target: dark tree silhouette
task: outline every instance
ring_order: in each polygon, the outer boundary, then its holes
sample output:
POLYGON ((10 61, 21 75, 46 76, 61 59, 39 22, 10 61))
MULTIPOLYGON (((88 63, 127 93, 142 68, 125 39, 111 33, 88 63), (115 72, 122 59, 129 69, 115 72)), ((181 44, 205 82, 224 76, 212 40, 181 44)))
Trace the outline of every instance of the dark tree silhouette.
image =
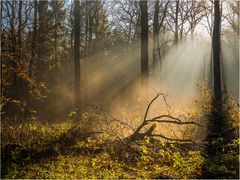
POLYGON ((148 77, 148 14, 147 1, 140 1, 141 19, 141 71, 142 79, 147 81, 148 77))
POLYGON ((212 41, 213 51, 214 70, 214 89, 215 103, 217 103, 217 106, 221 105, 222 98, 221 85, 221 79, 220 60, 220 51, 221 47, 220 34, 220 28, 221 20, 219 0, 215 0, 214 3, 214 24, 212 41))
MULTIPOLYGON (((214 95, 212 109, 211 119, 210 124, 211 126, 209 130, 209 142, 211 142, 215 140, 216 138, 221 137, 221 138, 225 135, 222 133, 224 130, 224 119, 222 109, 222 99, 221 84, 221 80, 220 59, 220 46, 221 48, 220 39, 220 21, 221 23, 220 12, 219 2, 220 1, 216 0, 214 2, 214 23, 212 40, 213 60, 213 75, 214 95)), ((208 153, 211 154, 216 154, 219 150, 217 146, 214 146, 210 143, 209 144, 208 153)))
POLYGON ((155 9, 154 13, 153 28, 153 63, 154 67, 156 63, 156 55, 157 43, 158 39, 159 27, 159 19, 158 21, 159 17, 159 0, 157 0, 155 3, 154 7, 155 9))

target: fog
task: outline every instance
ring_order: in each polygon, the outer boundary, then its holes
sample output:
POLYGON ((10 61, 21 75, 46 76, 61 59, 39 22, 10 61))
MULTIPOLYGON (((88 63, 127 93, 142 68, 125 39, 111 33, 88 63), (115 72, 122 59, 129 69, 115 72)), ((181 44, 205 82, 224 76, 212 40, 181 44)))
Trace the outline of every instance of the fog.
POLYGON ((199 93, 198 91, 197 84, 202 84, 204 80, 204 76, 206 77, 210 75, 210 46, 206 42, 195 39, 193 42, 189 41, 178 44, 178 46, 170 50, 162 60, 162 71, 156 70, 152 81, 151 86, 155 89, 157 89, 166 94, 173 100, 172 104, 175 102, 177 106, 183 106, 181 107, 187 106, 187 102, 191 99, 196 97, 199 93))
MULTIPOLYGON (((83 111, 89 111, 91 105, 99 105, 106 111, 110 113, 114 116, 134 126, 141 122, 149 101, 159 92, 166 95, 168 105, 167 107, 162 97, 161 97, 154 102, 149 113, 149 118, 161 114, 171 113, 175 115, 179 115, 185 111, 197 110, 191 100, 199 98, 201 94, 197 84, 203 84, 205 78, 212 80, 211 59, 211 47, 210 42, 196 36, 193 41, 189 40, 179 43, 177 46, 170 48, 162 59, 162 68, 161 72, 158 63, 154 69, 151 63, 149 65, 149 77, 148 86, 141 83, 140 50, 140 43, 138 42, 129 46, 126 45, 114 47, 110 50, 105 50, 86 59, 81 59, 81 98, 83 111)), ((223 77, 223 81, 229 92, 236 95, 238 91, 238 82, 236 76, 238 73, 238 67, 232 62, 236 62, 231 51, 227 50, 227 45, 223 45, 223 77)), ((52 105, 59 113, 64 111, 66 115, 68 111, 72 110, 72 106, 74 101, 73 94, 73 80, 69 84, 58 85, 57 90, 61 97, 53 104, 49 102, 47 108, 49 110, 52 105)), ((149 43, 149 63, 152 62, 152 43, 149 43)), ((209 87, 211 91, 212 86, 210 83, 209 87)))

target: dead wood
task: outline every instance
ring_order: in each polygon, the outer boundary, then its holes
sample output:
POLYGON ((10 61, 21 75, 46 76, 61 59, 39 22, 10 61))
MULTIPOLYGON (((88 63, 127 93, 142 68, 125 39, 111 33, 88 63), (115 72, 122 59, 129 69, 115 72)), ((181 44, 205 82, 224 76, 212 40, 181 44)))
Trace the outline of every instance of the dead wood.
POLYGON ((168 107, 168 105, 166 101, 166 97, 164 94, 160 93, 158 93, 150 102, 147 107, 144 117, 143 121, 133 133, 133 134, 124 139, 124 142, 130 143, 139 140, 143 140, 146 136, 153 137, 159 137, 166 140, 176 142, 177 142, 196 143, 189 139, 175 139, 164 136, 160 134, 153 134, 153 130, 154 131, 156 127, 156 123, 170 123, 180 125, 196 125, 201 126, 201 125, 195 122, 191 121, 183 121, 179 118, 181 117, 176 117, 169 115, 162 115, 149 119, 147 119, 148 114, 152 104, 159 96, 162 96, 164 101, 168 107), (147 125, 151 123, 153 123, 149 129, 143 133, 141 133, 142 129, 147 125), (164 119, 167 118, 169 119, 164 119))

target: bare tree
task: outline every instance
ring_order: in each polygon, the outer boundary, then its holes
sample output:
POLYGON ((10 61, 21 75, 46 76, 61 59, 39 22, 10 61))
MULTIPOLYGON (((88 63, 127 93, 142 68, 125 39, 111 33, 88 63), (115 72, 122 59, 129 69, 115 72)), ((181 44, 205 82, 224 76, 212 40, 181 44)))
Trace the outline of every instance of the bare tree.
POLYGON ((203 12, 205 19, 206 22, 202 23, 202 24, 206 29, 208 33, 210 36, 211 37, 212 37, 213 23, 213 3, 209 3, 205 2, 203 4, 203 12))
MULTIPOLYGON (((154 10, 155 8, 154 12, 153 29, 153 65, 155 68, 157 60, 156 55, 156 49, 157 51, 158 57, 160 65, 160 71, 162 67, 161 58, 161 56, 159 42, 159 34, 161 29, 163 25, 163 23, 167 13, 167 8, 170 1, 168 0, 164 6, 162 14, 160 20, 159 19, 159 5, 160 7, 159 2, 160 4, 159 0, 157 0, 155 3, 154 10)), ((163 2, 161 2, 161 6, 163 6, 163 2)))
POLYGON ((168 15, 166 19, 167 26, 167 30, 171 31, 173 34, 173 39, 175 46, 178 42, 179 40, 179 25, 180 27, 182 23, 179 23, 179 19, 181 18, 182 14, 180 10, 181 10, 181 3, 183 3, 182 1, 178 0, 173 0, 175 1, 171 1, 170 6, 167 12, 167 16, 168 15))
POLYGON ((224 14, 225 19, 227 20, 231 27, 233 31, 236 35, 239 35, 239 20, 240 16, 239 15, 240 9, 240 5, 239 1, 228 1, 226 2, 228 7, 228 9, 227 7, 228 12, 225 16, 224 14))
POLYGON ((178 44, 178 22, 179 8, 179 0, 176 0, 175 3, 176 4, 175 11, 175 21, 174 19, 175 25, 175 35, 174 33, 175 40, 175 44, 178 44))
POLYGON ((112 1, 109 7, 110 8, 112 9, 108 10, 111 12, 113 19, 112 23, 120 30, 124 33, 127 39, 128 44, 130 45, 132 42, 138 38, 138 32, 140 25, 140 16, 139 3, 138 5, 137 1, 129 0, 118 0, 116 1, 112 1))

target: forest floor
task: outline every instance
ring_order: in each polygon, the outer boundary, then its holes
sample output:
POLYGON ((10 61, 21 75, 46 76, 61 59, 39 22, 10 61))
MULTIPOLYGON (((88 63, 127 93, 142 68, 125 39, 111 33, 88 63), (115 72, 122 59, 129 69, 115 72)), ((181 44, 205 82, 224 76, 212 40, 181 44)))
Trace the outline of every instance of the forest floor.
MULTIPOLYGON (((81 120, 77 124, 76 121, 77 112, 71 111, 66 120, 62 122, 55 122, 51 124, 41 122, 33 118, 26 122, 14 121, 2 121, 1 126, 1 179, 27 179, 42 178, 51 179, 86 178, 90 179, 135 178, 161 179, 168 178, 170 179, 175 178, 183 179, 196 178, 224 178, 239 179, 239 146, 240 142, 239 137, 225 143, 223 138, 214 138, 207 144, 203 142, 179 141, 174 142, 165 138, 158 138, 145 134, 144 138, 137 139, 134 141, 127 142, 120 136, 124 123, 116 123, 120 120, 110 118, 105 115, 97 113, 84 113, 81 120), (212 155, 207 151, 207 147, 211 147, 215 151, 212 155)), ((238 127, 239 117, 239 110, 231 107, 228 111, 227 119, 232 122, 233 126, 238 127)), ((197 123, 207 117, 202 111, 206 111, 207 107, 201 104, 201 110, 199 109, 195 115, 189 115, 188 119, 198 119, 197 123)), ((195 135, 200 136, 200 132, 204 130, 200 128, 195 135)), ((193 133, 194 130, 188 129, 189 133, 193 133)))
POLYGON ((51 125, 47 124, 44 125, 34 121, 22 124, 3 124, 2 141, 2 173, 0 177, 10 179, 14 178, 21 179, 45 178, 49 179, 80 178, 100 179, 119 178, 125 179, 128 178, 148 178, 152 179, 173 178, 234 178, 238 179, 239 175, 239 139, 236 139, 225 145, 222 144, 222 139, 217 139, 212 143, 220 150, 215 155, 209 156, 200 147, 190 143, 170 143, 166 141, 158 141, 155 139, 147 136, 142 140, 127 144, 124 144, 115 137, 107 133, 94 133, 86 127, 76 125, 69 121, 51 125), (7 132, 9 142, 4 141, 5 136, 7 132))

